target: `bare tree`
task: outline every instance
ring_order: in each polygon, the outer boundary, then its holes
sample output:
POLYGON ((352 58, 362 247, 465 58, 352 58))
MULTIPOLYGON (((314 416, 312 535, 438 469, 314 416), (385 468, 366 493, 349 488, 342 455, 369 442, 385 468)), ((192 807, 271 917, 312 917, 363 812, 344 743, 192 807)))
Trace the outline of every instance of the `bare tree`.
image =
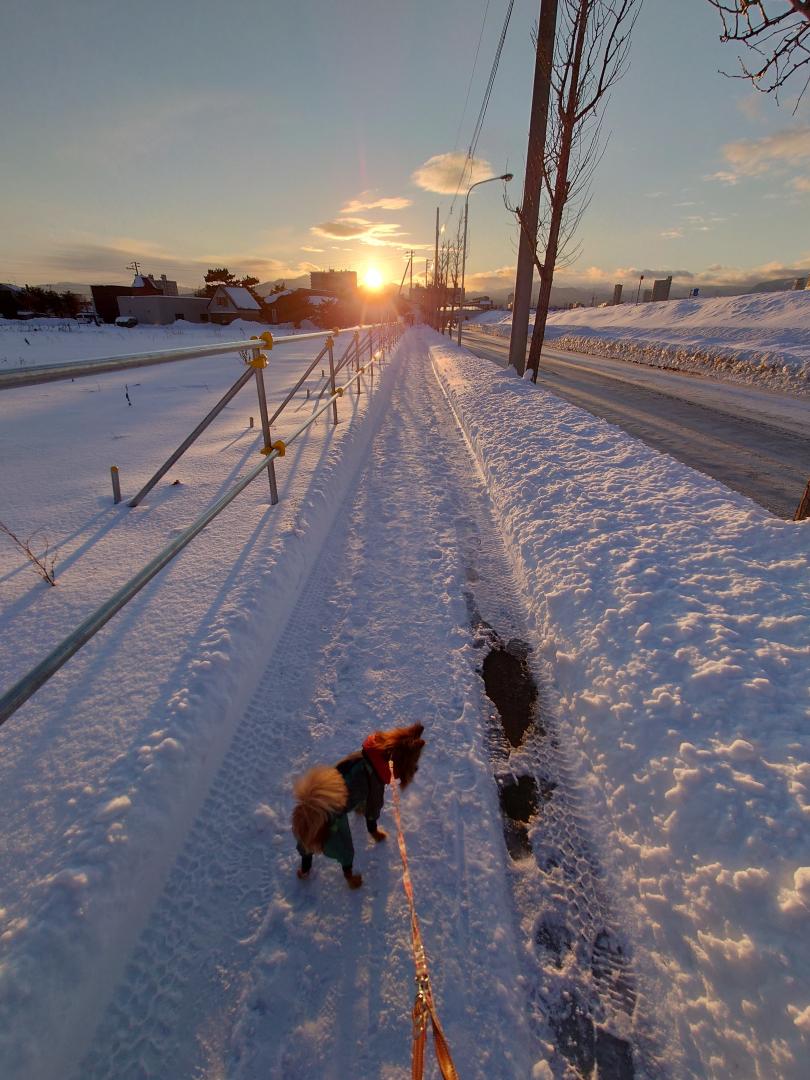
POLYGON ((56 585, 54 569, 55 569, 56 556, 49 556, 49 545, 47 540, 44 541, 45 545, 43 554, 39 557, 33 552, 31 544, 38 532, 31 534, 25 542, 21 540, 4 524, 0 521, 0 531, 8 536, 21 553, 31 562, 37 574, 45 581, 52 586, 56 585))
POLYGON ((438 309, 437 329, 443 334, 452 325, 460 279, 462 252, 461 231, 462 223, 460 219, 457 231, 456 239, 443 241, 440 248, 436 276, 436 293, 438 309))
MULTIPOLYGON (((562 0, 553 67, 549 125, 542 173, 541 214, 536 237, 531 237, 541 281, 528 362, 536 382, 555 269, 574 260, 579 253, 574 241, 578 224, 588 204, 591 180, 602 154, 602 108, 611 89, 627 68, 631 33, 643 0, 562 0)), ((522 229, 526 227, 519 207, 515 212, 522 229)))
POLYGON ((798 94, 796 108, 810 83, 810 0, 707 0, 717 10, 722 21, 723 31, 720 38, 722 42, 739 42, 748 49, 749 62, 738 56, 741 71, 728 77, 748 79, 759 92, 774 93, 778 102, 780 91, 795 74, 807 72, 807 78, 798 94))

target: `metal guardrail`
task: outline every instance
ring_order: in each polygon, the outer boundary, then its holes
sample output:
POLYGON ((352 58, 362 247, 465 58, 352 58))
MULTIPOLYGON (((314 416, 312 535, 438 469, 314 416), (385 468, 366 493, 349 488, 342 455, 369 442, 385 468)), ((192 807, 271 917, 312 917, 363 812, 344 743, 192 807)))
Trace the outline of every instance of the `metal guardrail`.
MULTIPOLYGON (((269 425, 264 429, 265 444, 261 452, 262 459, 193 522, 158 553, 154 558, 86 619, 37 665, 0 697, 0 726, 14 713, 220 513, 266 469, 272 468, 275 460, 285 455, 286 447, 300 437, 329 407, 333 406, 333 422, 337 424, 337 401, 356 381, 359 394, 362 376, 368 369, 373 382, 373 365, 386 359, 386 353, 399 339, 403 328, 397 323, 385 323, 351 330, 353 337, 336 368, 333 357, 334 333, 315 333, 280 339, 284 341, 327 338, 316 362, 326 353, 329 357, 330 373, 329 394, 302 425, 284 441, 269 442, 269 425), (354 374, 341 386, 335 385, 335 376, 339 370, 351 365, 354 359, 354 374), (364 364, 359 361, 367 345, 369 355, 364 364), (377 333, 376 352, 374 340, 375 329, 377 333), (365 342, 361 330, 367 331, 365 342)), ((256 373, 257 382, 266 361, 258 346, 263 340, 255 338, 245 342, 230 343, 230 348, 237 350, 250 349, 262 356, 258 363, 255 355, 250 367, 225 396, 228 400, 256 373)), ((221 352, 223 346, 205 347, 202 355, 221 352)), ((264 338, 263 344, 269 348, 275 343, 264 338)), ((216 414, 213 410, 205 419, 208 423, 216 414)), ((218 405, 221 410, 227 402, 222 398, 218 405)), ((202 428, 201 424, 192 435, 196 436, 202 428)), ((294 396, 289 393, 284 405, 294 396)), ((316 366, 314 361, 308 372, 316 366)), ((174 350, 186 353, 190 350, 174 350)))
MULTIPOLYGON (((40 382, 61 380, 86 375, 97 374, 134 367, 166 363, 227 352, 240 351, 250 347, 256 342, 252 339, 245 341, 230 341, 204 346, 191 346, 151 352, 144 352, 96 358, 91 360, 81 360, 62 365, 35 365, 17 370, 0 373, 0 390, 40 382)), ((273 343, 278 347, 282 344, 326 337, 330 334, 338 335, 366 329, 365 324, 333 331, 321 331, 275 338, 273 343)))

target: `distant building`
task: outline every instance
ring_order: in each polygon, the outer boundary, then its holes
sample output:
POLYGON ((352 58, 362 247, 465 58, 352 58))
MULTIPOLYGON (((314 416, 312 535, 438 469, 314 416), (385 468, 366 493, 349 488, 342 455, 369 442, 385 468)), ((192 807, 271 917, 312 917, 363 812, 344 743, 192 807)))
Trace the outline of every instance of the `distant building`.
POLYGON ((208 321, 216 324, 227 325, 237 319, 242 319, 250 321, 264 321, 261 304, 254 294, 247 288, 243 286, 233 286, 219 285, 210 299, 208 307, 208 321))
POLYGON ((140 297, 155 296, 178 297, 178 282, 167 279, 165 274, 156 279, 153 275, 136 274, 131 286, 109 285, 90 285, 94 308, 97 314, 105 323, 113 323, 120 314, 130 314, 119 308, 118 297, 140 297))
POLYGON ((141 324, 166 325, 181 320, 188 322, 200 323, 209 321, 209 299, 205 298, 172 295, 118 296, 119 315, 133 315, 141 324))
POLYGON ((99 317, 106 323, 114 323, 116 318, 121 314, 118 303, 118 297, 141 296, 156 296, 161 295, 161 291, 149 277, 137 275, 134 280, 132 286, 108 285, 94 285, 90 287, 95 310, 99 317))
POLYGON ((615 284, 613 292, 612 305, 616 306, 622 304, 622 298, 623 284, 615 284))
POLYGON ((798 277, 800 278, 796 278, 793 286, 793 290, 797 291, 801 291, 807 289, 810 285, 810 278, 798 277))
POLYGON ((671 275, 664 279, 659 279, 654 281, 651 297, 652 301, 668 301, 670 297, 670 292, 672 281, 671 275))
POLYGON ((157 280, 153 275, 147 275, 149 281, 165 296, 178 296, 178 285, 176 281, 167 279, 166 274, 161 274, 157 280))
POLYGON ((311 271, 310 276, 310 285, 313 292, 327 293, 335 295, 344 295, 353 294, 357 289, 357 275, 355 271, 330 269, 326 271, 311 271))

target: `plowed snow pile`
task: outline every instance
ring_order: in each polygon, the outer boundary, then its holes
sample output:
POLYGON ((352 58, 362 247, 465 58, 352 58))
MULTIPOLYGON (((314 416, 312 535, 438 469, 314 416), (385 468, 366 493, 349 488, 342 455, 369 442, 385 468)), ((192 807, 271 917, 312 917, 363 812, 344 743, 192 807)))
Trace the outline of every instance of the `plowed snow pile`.
MULTIPOLYGON (((804 393, 810 392, 810 290, 799 292, 745 295, 728 298, 678 300, 553 312, 549 317, 546 339, 550 345, 581 353, 593 353, 644 364, 700 372, 739 382, 760 382, 774 389, 804 393)), ((476 317, 475 322, 479 327, 499 336, 510 336, 511 312, 491 311, 476 317)))

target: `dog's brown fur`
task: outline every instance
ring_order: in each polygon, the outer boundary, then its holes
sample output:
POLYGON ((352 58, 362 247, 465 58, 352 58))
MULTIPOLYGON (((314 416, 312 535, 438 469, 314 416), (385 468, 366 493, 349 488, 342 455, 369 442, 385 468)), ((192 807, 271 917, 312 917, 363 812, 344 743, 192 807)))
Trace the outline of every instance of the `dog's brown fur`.
MULTIPOLYGON (((347 812, 348 792, 344 779, 335 767, 319 765, 313 768, 294 782, 293 790, 297 801, 292 817, 292 830, 295 837, 307 852, 321 853, 328 833, 330 816, 347 812)), ((411 783, 415 775, 425 740, 420 737, 425 729, 421 723, 374 733, 374 748, 393 763, 393 775, 403 789, 411 783)), ((380 829, 378 839, 384 839, 385 833, 380 829)))
POLYGON ((394 778, 399 780, 403 790, 413 779, 417 770, 420 756, 426 741, 421 738, 424 728, 423 724, 415 724, 408 727, 396 728, 389 731, 374 733, 376 747, 393 761, 394 778))

